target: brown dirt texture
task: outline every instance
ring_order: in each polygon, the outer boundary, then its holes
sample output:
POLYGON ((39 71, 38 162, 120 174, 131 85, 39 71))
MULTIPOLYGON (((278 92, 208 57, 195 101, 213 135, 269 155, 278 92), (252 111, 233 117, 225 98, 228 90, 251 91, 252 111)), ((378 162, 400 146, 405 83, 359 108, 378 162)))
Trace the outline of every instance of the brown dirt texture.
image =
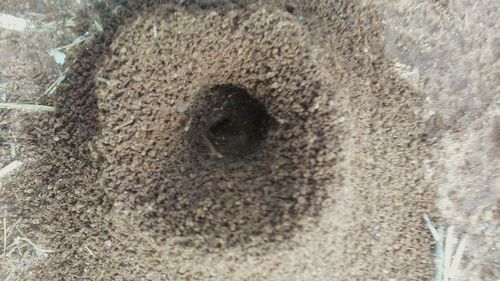
POLYGON ((456 280, 495 280, 498 276, 498 187, 498 154, 500 139, 498 112, 498 39, 486 39, 489 55, 480 55, 482 68, 469 76, 484 95, 462 105, 460 88, 470 85, 439 73, 463 70, 452 65, 432 66, 444 53, 426 52, 417 37, 428 31, 430 41, 455 26, 457 1, 429 1, 417 7, 431 16, 438 14, 433 25, 421 32, 422 19, 401 16, 415 7, 403 0, 397 4, 383 1, 293 1, 181 0, 177 1, 101 1, 1 2, 0 13, 30 16, 26 32, 0 31, 0 94, 8 93, 0 102, 36 103, 56 107, 56 112, 24 111, 0 109, 0 167, 20 163, 16 170, 0 177, 1 254, 0 278, 11 280, 433 280, 436 270, 432 235, 421 217, 427 213, 439 224, 456 226, 459 234, 469 235, 462 273, 456 280), (58 67, 47 53, 58 46, 71 43, 76 38, 86 39, 67 51, 66 64, 58 67), (44 91, 62 73, 65 79, 54 92, 44 91), (18 58, 7 54, 15 52, 16 44, 21 45, 18 58), (484 168, 465 172, 465 164, 484 168), (471 130, 482 138, 470 138, 471 130), (474 229, 464 227, 472 220, 474 229))

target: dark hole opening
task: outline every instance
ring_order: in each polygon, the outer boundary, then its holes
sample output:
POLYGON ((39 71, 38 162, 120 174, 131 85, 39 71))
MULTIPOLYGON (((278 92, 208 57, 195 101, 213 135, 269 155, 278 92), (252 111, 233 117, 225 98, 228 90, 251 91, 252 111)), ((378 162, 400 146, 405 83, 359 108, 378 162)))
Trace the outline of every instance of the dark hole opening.
POLYGON ((285 7, 285 9, 288 13, 293 14, 294 14, 295 10, 295 7, 294 6, 290 4, 286 4, 285 7))
POLYGON ((199 135, 195 138, 201 142, 202 149, 220 158, 245 156, 253 152, 265 138, 271 119, 267 113, 263 105, 249 94, 246 89, 233 85, 220 85, 209 88, 202 93, 199 99, 196 103, 194 111, 195 131, 199 135))

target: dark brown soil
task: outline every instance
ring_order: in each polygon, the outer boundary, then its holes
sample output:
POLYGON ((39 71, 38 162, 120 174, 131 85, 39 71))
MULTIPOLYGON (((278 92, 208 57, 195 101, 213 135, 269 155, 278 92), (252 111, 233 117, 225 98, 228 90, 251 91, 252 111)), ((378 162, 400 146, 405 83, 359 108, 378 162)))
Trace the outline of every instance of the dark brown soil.
MULTIPOLYGON (((347 2, 309 1, 282 2, 269 0, 259 5, 235 1, 182 1, 178 6, 142 1, 121 9, 117 17, 103 17, 106 32, 82 49, 68 79, 57 94, 41 101, 59 107, 57 114, 26 114, 21 134, 26 138, 21 151, 31 157, 26 169, 9 187, 15 191, 6 200, 16 217, 30 217, 29 228, 43 235, 56 253, 32 270, 33 276, 47 280, 88 278, 94 280, 164 280, 169 276, 177 280, 271 280, 272 269, 258 277, 227 268, 219 269, 221 276, 205 273, 211 265, 195 263, 196 259, 229 259, 246 261, 296 248, 307 233, 328 241, 318 255, 331 254, 323 280, 382 280, 389 276, 407 280, 429 280, 432 272, 429 235, 421 223, 421 214, 433 208, 433 194, 419 168, 428 151, 422 120, 412 110, 421 103, 421 96, 399 80, 384 60, 376 13, 347 2), (195 271, 179 270, 184 266, 180 259, 193 266, 195 271), (91 245, 91 255, 82 250, 82 245, 91 245), (220 277, 228 271, 229 279, 220 277)), ((112 14, 103 6, 103 14, 112 14)))
MULTIPOLYGON (((321 68, 311 57, 311 50, 304 45, 299 29, 278 27, 266 23, 261 27, 243 26, 236 27, 234 23, 251 15, 252 9, 248 9, 226 17, 216 17, 203 11, 181 12, 166 11, 156 16, 170 18, 170 22, 158 21, 158 39, 154 39, 150 31, 154 22, 122 31, 112 45, 115 55, 109 58, 99 74, 112 82, 99 86, 97 93, 99 99, 101 134, 97 143, 104 160, 101 168, 100 183, 114 201, 125 202, 133 212, 142 212, 141 226, 156 232, 159 238, 172 235, 196 238, 198 246, 223 247, 251 242, 259 244, 288 238, 304 215, 313 215, 320 210, 325 191, 323 187, 332 183, 338 145, 336 139, 340 132, 329 121, 333 114, 315 109, 318 100, 326 91, 316 77, 321 68), (266 32, 271 34, 259 40, 272 47, 280 37, 280 50, 269 51, 250 44, 266 32), (190 14, 211 21, 211 29, 205 24, 192 24, 188 32, 183 26, 190 14), (210 34, 222 34, 218 40, 210 40, 210 34), (220 87, 225 84, 238 85, 239 89, 232 87, 220 87), (237 41, 245 34, 248 42, 237 41), (272 119, 276 123, 267 130, 268 124, 272 119), (144 29, 142 35, 137 34, 136 28, 144 29), (292 31, 296 37, 288 37, 292 31)), ((285 12, 274 20, 291 18, 285 12)))

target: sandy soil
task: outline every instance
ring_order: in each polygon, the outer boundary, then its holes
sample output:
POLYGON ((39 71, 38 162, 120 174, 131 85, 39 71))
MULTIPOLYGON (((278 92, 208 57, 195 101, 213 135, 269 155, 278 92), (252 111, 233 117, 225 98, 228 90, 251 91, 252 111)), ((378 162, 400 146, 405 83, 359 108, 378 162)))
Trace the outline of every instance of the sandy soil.
POLYGON ((0 110, 0 162, 3 168, 14 161, 23 165, 0 180, 0 204, 5 236, 0 265, 0 277, 12 280, 344 280, 432 280, 434 275, 433 240, 421 216, 427 212, 440 226, 454 225, 459 235, 467 238, 465 257, 457 280, 495 280, 499 278, 498 221, 499 84, 498 5, 493 1, 474 6, 462 1, 424 2, 416 7, 410 2, 363 1, 358 3, 319 1, 263 1, 257 5, 243 1, 183 1, 166 5, 158 1, 125 3, 31 2, 8 1, 0 3, 0 11, 31 20, 25 32, 0 29, 0 102, 36 102, 58 108, 56 113, 0 110), (214 85, 235 85, 245 90, 266 112, 265 122, 245 118, 257 113, 244 102, 218 99, 214 85), (57 66, 47 51, 68 43, 89 31, 89 39, 68 51, 65 66, 57 66), (43 93, 62 72, 66 78, 54 94, 43 93), (244 147, 255 145, 254 149, 249 153, 244 147))

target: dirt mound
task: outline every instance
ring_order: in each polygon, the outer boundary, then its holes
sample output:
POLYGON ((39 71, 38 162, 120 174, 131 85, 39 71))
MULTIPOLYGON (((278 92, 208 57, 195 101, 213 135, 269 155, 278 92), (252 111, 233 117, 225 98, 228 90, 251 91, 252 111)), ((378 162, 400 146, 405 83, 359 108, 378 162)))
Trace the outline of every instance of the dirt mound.
POLYGON ((303 28, 286 12, 272 14, 262 11, 253 13, 247 10, 230 12, 223 16, 210 13, 195 14, 181 11, 140 20, 122 30, 111 46, 114 53, 104 65, 99 75, 110 81, 97 88, 102 135, 97 142, 103 158, 101 182, 109 197, 141 212, 144 217, 141 221, 145 229, 154 229, 162 235, 196 235, 201 243, 213 246, 247 242, 265 236, 264 240, 280 240, 289 235, 301 216, 319 211, 325 187, 333 182, 336 154, 339 149, 336 139, 339 134, 331 122, 334 114, 321 104, 331 92, 330 81, 320 82, 318 73, 323 71, 308 47, 303 28), (151 31, 155 24, 157 31, 156 37, 151 31))
POLYGON ((384 57, 377 16, 370 7, 361 8, 351 3, 322 1, 268 2, 244 6, 222 1, 182 1, 183 5, 150 4, 146 10, 123 9, 121 16, 132 19, 122 22, 113 17, 105 26, 109 32, 95 40, 82 54, 60 94, 45 101, 61 108, 55 116, 29 116, 21 133, 33 140, 24 146, 23 154, 34 157, 26 171, 11 187, 12 212, 32 220, 28 223, 56 252, 31 272, 43 279, 68 278, 174 280, 386 280, 392 278, 404 280, 428 280, 432 272, 429 235, 421 222, 421 214, 433 208, 433 194, 422 167, 430 149, 419 113, 422 97, 399 80, 384 57))

